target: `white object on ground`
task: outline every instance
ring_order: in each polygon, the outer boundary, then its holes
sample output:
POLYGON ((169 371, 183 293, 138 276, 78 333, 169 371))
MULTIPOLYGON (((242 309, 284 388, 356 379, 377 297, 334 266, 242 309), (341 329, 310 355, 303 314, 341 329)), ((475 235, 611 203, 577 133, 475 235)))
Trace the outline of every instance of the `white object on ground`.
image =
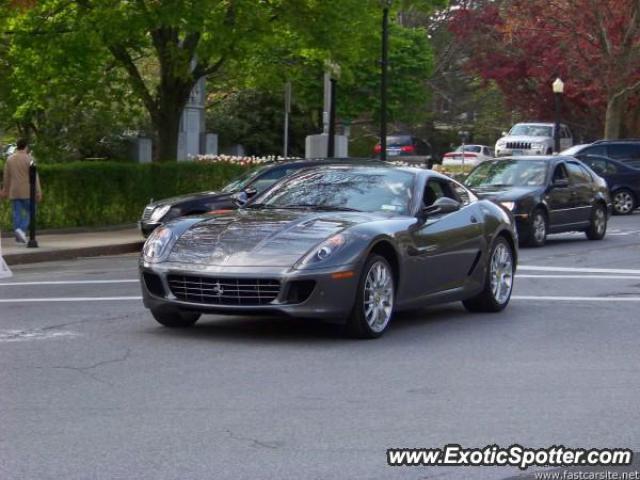
POLYGON ((0 234, 0 278, 7 278, 12 277, 13 274, 4 260, 2 256, 1 241, 1 231, 0 234))

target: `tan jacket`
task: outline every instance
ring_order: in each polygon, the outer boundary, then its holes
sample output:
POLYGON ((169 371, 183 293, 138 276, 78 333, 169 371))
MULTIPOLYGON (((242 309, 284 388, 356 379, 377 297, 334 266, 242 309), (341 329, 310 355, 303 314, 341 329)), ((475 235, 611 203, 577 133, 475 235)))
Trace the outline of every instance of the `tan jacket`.
MULTIPOLYGON (((30 198, 29 178, 29 170, 31 159, 30 155, 23 151, 17 151, 9 157, 5 164, 3 178, 3 193, 10 199, 26 199, 30 198)), ((37 197, 41 197, 41 187, 38 175, 36 178, 36 187, 37 197)))

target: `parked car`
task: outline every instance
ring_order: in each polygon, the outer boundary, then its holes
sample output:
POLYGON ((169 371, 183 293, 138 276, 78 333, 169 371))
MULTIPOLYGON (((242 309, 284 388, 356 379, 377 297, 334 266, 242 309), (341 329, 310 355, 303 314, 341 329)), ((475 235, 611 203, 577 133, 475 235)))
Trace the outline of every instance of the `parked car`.
POLYGON ((493 151, 490 147, 482 145, 464 145, 464 153, 461 145, 452 152, 449 152, 444 155, 442 164, 445 166, 454 166, 467 165, 474 166, 483 161, 491 159, 494 157, 493 151))
MULTIPOLYGON (((554 150, 554 139, 555 123, 518 123, 512 127, 508 133, 504 133, 502 138, 497 141, 495 148, 496 157, 523 155, 551 155, 554 150)), ((565 124, 560 124, 559 137, 560 135, 560 149, 566 149, 573 145, 573 136, 569 128, 565 124)))
POLYGON ((255 198, 243 208, 218 215, 205 214, 175 220, 156 230, 146 242, 140 261, 140 267, 144 304, 159 323, 171 327, 186 327, 194 324, 203 313, 250 314, 284 314, 304 318, 319 318, 344 324, 353 336, 368 338, 380 336, 387 328, 394 311, 443 302, 462 301, 469 311, 498 312, 509 304, 517 260, 516 236, 512 217, 494 202, 480 200, 462 185, 432 170, 383 166, 334 165, 302 171, 279 182, 255 198))
POLYGON ((640 162, 640 139, 620 139, 618 140, 600 140, 569 152, 565 151, 561 154, 568 155, 596 155, 610 158, 626 162, 640 162))
MULTIPOLYGON (((323 164, 355 161, 347 159, 328 160, 324 159, 315 159, 290 162, 272 162, 249 171, 224 187, 219 191, 212 191, 189 194, 150 202, 143 211, 139 224, 142 234, 146 237, 155 229, 166 222, 181 216, 204 213, 208 211, 237 208, 235 195, 243 191, 244 201, 263 191, 277 181, 297 170, 323 164)), ((359 162, 365 160, 354 160, 359 162)))
MULTIPOLYGON (((387 136, 387 149, 386 147, 387 160, 392 160, 396 157, 402 157, 406 161, 414 161, 431 167, 434 160, 431 145, 426 141, 408 134, 395 135, 387 136)), ((374 148, 374 156, 380 156, 381 150, 381 145, 379 142, 374 148)))
POLYGON ((576 157, 591 168, 595 173, 606 180, 612 201, 613 209, 613 213, 621 215, 630 214, 640 205, 639 201, 640 197, 640 169, 626 163, 606 157, 597 155, 587 155, 579 154, 576 157))
POLYGON ((484 162, 477 166, 466 178, 465 185, 480 197, 494 200, 512 213, 516 220, 518 235, 523 244, 534 246, 543 246, 548 234, 570 231, 584 231, 589 240, 600 240, 605 237, 608 219, 611 211, 611 202, 606 182, 580 161, 571 157, 544 156, 540 157, 514 157, 484 162))

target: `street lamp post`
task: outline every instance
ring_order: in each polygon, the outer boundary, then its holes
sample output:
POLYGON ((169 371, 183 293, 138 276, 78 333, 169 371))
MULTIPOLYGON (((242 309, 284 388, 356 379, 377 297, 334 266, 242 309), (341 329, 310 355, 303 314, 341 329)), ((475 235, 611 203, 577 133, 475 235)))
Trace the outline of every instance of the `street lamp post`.
POLYGON ((564 82, 558 77, 552 84, 552 89, 554 94, 555 108, 555 115, 554 138, 554 153, 560 153, 560 118, 561 114, 560 110, 561 104, 561 97, 564 91, 564 82))
POLYGON ((391 6, 392 0, 381 0, 383 10, 382 27, 382 45, 381 68, 381 102, 380 123, 380 159, 386 162, 387 152, 387 86, 388 64, 388 27, 389 11, 391 6))

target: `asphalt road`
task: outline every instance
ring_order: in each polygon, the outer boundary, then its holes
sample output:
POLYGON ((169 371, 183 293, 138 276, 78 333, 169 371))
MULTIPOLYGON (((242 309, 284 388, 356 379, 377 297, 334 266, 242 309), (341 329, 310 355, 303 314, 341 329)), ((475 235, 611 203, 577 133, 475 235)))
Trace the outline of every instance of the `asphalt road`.
POLYGON ((627 217, 613 217, 607 239, 591 243, 578 234, 552 237, 544 249, 523 249, 512 304, 503 314, 469 314, 457 303, 397 316, 385 337, 374 341, 345 340, 333 326, 291 319, 260 319, 207 316, 189 331, 174 331, 158 326, 140 303, 135 256, 90 259, 16 267, 14 278, 0 281, 0 479, 411 479, 506 478, 520 473, 513 468, 387 467, 387 447, 439 447, 451 442, 471 447, 519 444, 526 446, 624 447, 639 451, 640 347, 640 213, 627 217))

